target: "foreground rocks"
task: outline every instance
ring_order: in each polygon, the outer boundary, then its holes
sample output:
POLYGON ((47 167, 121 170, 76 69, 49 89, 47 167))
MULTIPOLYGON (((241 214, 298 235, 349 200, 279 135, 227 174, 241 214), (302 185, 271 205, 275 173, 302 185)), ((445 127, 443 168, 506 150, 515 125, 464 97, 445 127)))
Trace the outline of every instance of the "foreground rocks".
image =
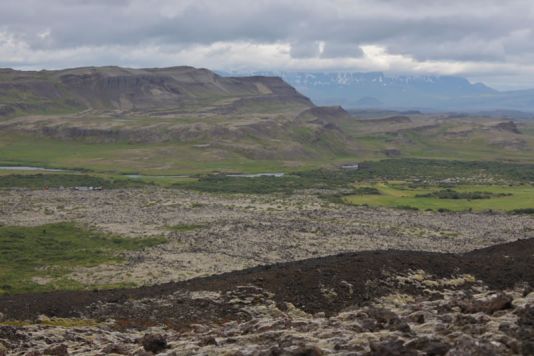
POLYGON ((0 297, 0 310, 4 315, 4 321, 0 323, 0 352, 14 355, 69 354, 96 355, 113 354, 136 355, 327 355, 532 355, 534 350, 534 270, 534 240, 530 239, 491 247, 460 255, 402 251, 370 251, 267 266, 183 282, 133 289, 103 291, 63 292, 0 297))
POLYGON ((503 291, 490 290, 486 284, 466 276, 453 276, 449 278, 439 278, 415 270, 409 274, 388 276, 388 282, 400 289, 409 286, 413 294, 392 293, 373 300, 365 306, 351 306, 328 316, 325 312, 308 313, 290 303, 281 304, 274 301, 274 294, 254 286, 243 286, 224 292, 178 292, 171 296, 126 302, 120 305, 109 303, 94 305, 91 315, 113 315, 116 308, 133 311, 147 305, 174 303, 188 299, 231 309, 241 317, 231 321, 217 320, 200 324, 192 322, 180 328, 171 327, 162 320, 150 326, 129 325, 125 319, 98 320, 85 318, 71 319, 43 318, 37 323, 26 322, 21 326, 0 326, 0 344, 9 354, 96 355, 113 354, 136 355, 324 355, 328 354, 349 355, 494 355, 532 354, 534 347, 534 294, 526 285, 503 291), (485 306, 481 308, 462 308, 466 305, 485 306), (70 322, 72 326, 60 326, 70 322))
POLYGON ((292 197, 217 196, 172 190, 155 189, 93 192, 50 191, 4 191, 0 199, 0 218, 0 224, 23 225, 72 220, 122 235, 166 235, 169 242, 163 246, 125 255, 127 263, 76 270, 69 277, 88 284, 126 282, 151 285, 142 288, 51 293, 0 297, 0 355, 105 355, 112 354, 135 355, 326 355, 495 355, 534 354, 534 238, 534 221, 531 217, 482 214, 442 214, 348 207, 330 204, 306 194, 292 197), (169 230, 168 225, 196 224, 201 226, 188 231, 169 230), (211 274, 258 266, 219 275, 211 274), (484 246, 489 248, 466 252, 484 246))

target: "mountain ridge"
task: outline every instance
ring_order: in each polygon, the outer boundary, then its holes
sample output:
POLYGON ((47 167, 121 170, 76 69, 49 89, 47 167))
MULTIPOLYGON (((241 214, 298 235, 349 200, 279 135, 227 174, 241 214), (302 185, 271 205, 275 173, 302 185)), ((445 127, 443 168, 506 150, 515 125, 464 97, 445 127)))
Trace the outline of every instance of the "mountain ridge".
MULTIPOLYGON (((250 74, 277 75, 313 100, 317 105, 342 105, 347 108, 379 108, 402 109, 421 109, 447 111, 456 110, 513 110, 534 111, 534 89, 530 90, 499 91, 482 83, 472 83, 462 76, 436 75, 392 75, 381 72, 305 72, 263 71, 250 74)), ((232 73, 219 72, 223 75, 239 75, 239 73, 232 73)))
MULTIPOLYGON (((317 108, 310 100, 280 78, 256 75, 248 77, 223 77, 209 70, 185 66, 181 67, 137 69, 116 67, 84 67, 53 71, 30 72, 11 70, 0 70, 0 134, 6 137, 38 138, 59 143, 72 142, 88 144, 123 145, 145 145, 144 152, 158 152, 158 145, 166 145, 180 156, 195 155, 206 161, 224 161, 231 157, 235 159, 262 160, 317 158, 353 152, 352 144, 338 126, 350 120, 350 115, 340 107, 328 108, 317 108)), ((167 150, 158 157, 166 157, 167 150)))
POLYGON ((187 111, 187 107, 196 106, 195 111, 200 107, 210 107, 219 101, 246 98, 267 98, 272 101, 279 101, 309 108, 313 104, 280 78, 260 76, 244 77, 222 77, 207 69, 185 66, 162 68, 137 69, 109 66, 107 67, 84 67, 60 70, 22 71, 7 69, 0 69, 0 115, 6 116, 43 111, 71 112, 87 109, 100 109, 129 111, 134 110, 157 110, 173 108, 181 108, 187 111))

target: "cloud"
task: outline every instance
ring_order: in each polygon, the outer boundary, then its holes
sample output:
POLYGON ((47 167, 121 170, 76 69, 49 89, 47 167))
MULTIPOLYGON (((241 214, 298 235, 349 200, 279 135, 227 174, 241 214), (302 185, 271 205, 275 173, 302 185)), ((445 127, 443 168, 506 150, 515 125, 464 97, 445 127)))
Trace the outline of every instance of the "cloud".
POLYGON ((291 57, 296 59, 301 58, 309 58, 318 57, 321 53, 321 43, 317 41, 311 42, 297 41, 290 44, 290 53, 291 57))
POLYGON ((424 0, 112 0, 19 0, 0 2, 0 65, 21 68, 53 68, 83 65, 159 66, 185 64, 232 70, 241 69, 351 70, 355 71, 384 70, 414 73, 427 73, 459 74, 487 81, 498 86, 511 86, 521 78, 519 86, 534 85, 534 71, 531 64, 534 58, 534 3, 530 0, 424 0))
POLYGON ((362 57, 364 54, 363 50, 359 46, 355 44, 335 42, 334 41, 330 41, 325 43, 322 49, 321 54, 321 58, 355 58, 362 57))

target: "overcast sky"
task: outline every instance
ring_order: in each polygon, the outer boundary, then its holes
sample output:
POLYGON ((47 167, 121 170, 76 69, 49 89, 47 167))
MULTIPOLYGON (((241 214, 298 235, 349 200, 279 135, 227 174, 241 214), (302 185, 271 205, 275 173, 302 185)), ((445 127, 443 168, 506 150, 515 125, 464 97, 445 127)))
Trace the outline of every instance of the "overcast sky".
POLYGON ((135 67, 155 67, 185 65, 232 71, 268 70, 381 71, 399 74, 456 74, 503 89, 534 87, 534 0, 0 0, 0 66, 24 69, 59 68, 92 65, 117 65, 135 67))

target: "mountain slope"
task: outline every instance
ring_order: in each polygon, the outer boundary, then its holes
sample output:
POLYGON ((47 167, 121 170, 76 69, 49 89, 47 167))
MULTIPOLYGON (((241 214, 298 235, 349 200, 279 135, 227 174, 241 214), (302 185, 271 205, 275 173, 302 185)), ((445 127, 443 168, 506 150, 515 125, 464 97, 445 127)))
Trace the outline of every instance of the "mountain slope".
POLYGON ((350 120, 350 116, 341 108, 318 108, 306 97, 278 77, 253 76, 249 77, 222 77, 208 70, 189 67, 179 67, 156 69, 134 69, 115 67, 90 67, 51 71, 29 72, 10 70, 0 70, 0 155, 9 163, 39 156, 49 163, 62 161, 64 166, 123 168, 141 170, 202 170, 206 167, 236 167, 248 164, 258 165, 257 160, 300 165, 305 161, 326 160, 353 153, 352 144, 336 124, 350 120))
POLYGON ((252 100, 262 99, 275 103, 279 101, 287 106, 308 107, 313 104, 278 77, 223 78, 208 70, 189 67, 177 67, 157 69, 134 69, 115 67, 89 67, 55 71, 24 72, 7 69, 0 70, 0 115, 7 116, 28 113, 59 112, 70 112, 88 109, 134 111, 156 111, 164 109, 176 109, 195 112, 201 107, 222 106, 229 103, 219 101, 246 98, 252 100))
MULTIPOLYGON (((351 116, 341 106, 319 107, 280 78, 260 76, 242 77, 222 77, 207 70, 184 67, 156 69, 133 69, 114 67, 103 67, 34 72, 0 70, 0 163, 75 168, 80 167, 109 172, 138 172, 154 174, 176 174, 221 171, 275 172, 395 156, 412 157, 489 159, 501 158, 531 161, 534 132, 526 122, 515 129, 509 124, 499 125, 502 119, 474 118, 424 114, 418 112, 388 113, 385 120, 364 120, 381 117, 368 111, 360 111, 351 116)), ((491 89, 481 86, 473 86, 465 81, 443 79, 440 85, 458 85, 465 92, 472 90, 492 96, 491 89)), ((439 94, 430 78, 426 84, 406 79, 414 87, 429 85, 428 93, 439 94)), ((340 77, 340 81, 349 82, 350 78, 340 77)))

